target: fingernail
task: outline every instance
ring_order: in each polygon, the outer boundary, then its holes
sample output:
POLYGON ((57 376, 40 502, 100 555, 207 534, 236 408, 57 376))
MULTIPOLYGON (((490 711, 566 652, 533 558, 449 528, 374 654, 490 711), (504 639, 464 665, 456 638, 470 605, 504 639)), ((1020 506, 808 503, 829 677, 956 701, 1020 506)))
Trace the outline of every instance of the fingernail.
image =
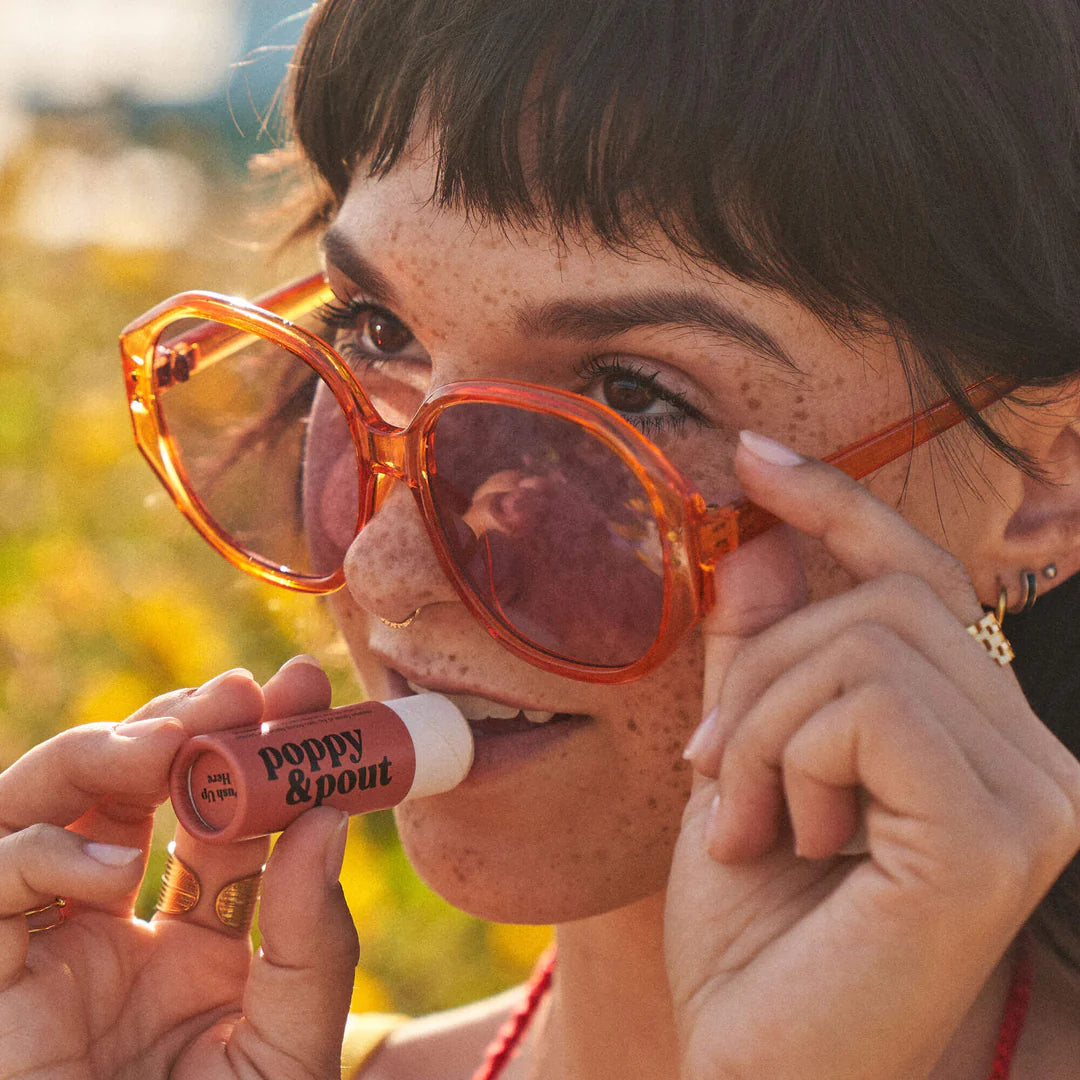
POLYGON ((769 464, 788 467, 802 464, 806 459, 786 446, 767 437, 748 430, 741 430, 740 435, 740 441, 751 453, 769 464))
POLYGON ((222 684, 231 677, 241 675, 253 680, 254 678, 251 672, 244 668, 238 667, 225 672, 208 681, 193 692, 192 697, 196 697, 213 692, 222 684))
POLYGON ((163 727, 170 724, 177 725, 178 721, 172 717, 156 717, 118 724, 113 732, 123 738, 136 739, 147 737, 158 731, 163 727))
POLYGON ((683 758, 694 763, 700 758, 712 740, 718 724, 719 714, 719 706, 714 706, 706 715, 691 737, 683 753, 683 758))
POLYGON ((340 821, 328 838, 326 848, 326 872, 328 884, 333 885, 337 883, 340 876, 347 843, 349 816, 342 810, 340 821))
POLYGON ((84 853, 92 859, 101 864, 112 867, 120 867, 128 865, 142 854, 141 849, 88 841, 83 846, 84 853))
POLYGON ((278 671, 283 671, 294 666, 306 666, 315 668, 321 671, 323 666, 318 659, 308 654, 299 654, 286 661, 278 671))

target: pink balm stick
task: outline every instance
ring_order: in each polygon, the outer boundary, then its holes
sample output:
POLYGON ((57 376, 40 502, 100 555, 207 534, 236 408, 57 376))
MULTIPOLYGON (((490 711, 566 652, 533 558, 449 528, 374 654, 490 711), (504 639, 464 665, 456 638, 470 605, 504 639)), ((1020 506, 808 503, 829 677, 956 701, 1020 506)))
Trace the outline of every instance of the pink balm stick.
POLYGON ((473 737, 466 720, 454 704, 439 694, 423 694, 388 702, 369 702, 192 738, 179 751, 170 770, 170 792, 176 816, 187 831, 203 840, 225 843, 280 831, 307 809, 326 804, 353 814, 370 812, 451 789, 467 776, 473 760, 473 737))

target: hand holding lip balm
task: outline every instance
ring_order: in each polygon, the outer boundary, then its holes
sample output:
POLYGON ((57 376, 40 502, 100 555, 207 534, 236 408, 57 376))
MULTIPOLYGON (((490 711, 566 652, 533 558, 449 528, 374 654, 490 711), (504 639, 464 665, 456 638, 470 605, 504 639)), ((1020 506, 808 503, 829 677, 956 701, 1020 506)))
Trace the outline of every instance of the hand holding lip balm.
POLYGON ((462 714, 452 702, 438 694, 422 694, 384 703, 373 701, 192 738, 179 751, 170 770, 170 792, 174 809, 183 827, 203 841, 226 843, 282 830, 304 811, 326 803, 354 814, 390 808, 406 800, 448 791, 466 778, 473 761, 473 736, 462 714))

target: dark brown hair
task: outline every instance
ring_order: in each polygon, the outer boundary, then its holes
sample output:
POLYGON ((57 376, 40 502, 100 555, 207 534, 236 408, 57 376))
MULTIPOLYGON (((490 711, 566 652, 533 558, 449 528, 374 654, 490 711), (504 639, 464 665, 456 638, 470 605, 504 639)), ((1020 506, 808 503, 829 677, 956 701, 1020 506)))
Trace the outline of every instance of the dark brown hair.
MULTIPOLYGON (((1025 386, 1055 385, 1080 371, 1080 4, 1063 0, 407 0, 325 0, 314 12, 295 58, 291 120, 298 145, 319 176, 324 196, 310 224, 330 219, 357 168, 378 176, 391 170, 413 137, 430 136, 439 165, 434 199, 490 221, 548 227, 558 234, 586 228, 614 249, 634 249, 657 224, 683 252, 753 284, 782 289, 842 333, 885 326, 901 346, 916 395, 938 392, 935 382, 959 399, 962 386, 988 373, 1006 373, 1025 386)), ((1076 652, 1067 650, 1041 678, 1073 689, 1046 718, 1076 751, 1080 745, 1076 652)), ((1076 865, 1043 908, 1080 917, 1076 865)), ((1032 465, 978 416, 969 417, 981 436, 1021 468, 1032 465)), ((1061 586, 1059 605, 1078 589, 1061 586)))

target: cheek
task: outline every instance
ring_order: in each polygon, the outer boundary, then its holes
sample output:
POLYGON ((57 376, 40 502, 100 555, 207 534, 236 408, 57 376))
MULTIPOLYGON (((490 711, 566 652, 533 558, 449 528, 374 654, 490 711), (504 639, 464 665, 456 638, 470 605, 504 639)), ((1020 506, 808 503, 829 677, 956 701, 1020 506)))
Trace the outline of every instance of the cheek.
POLYGON ((355 535, 361 497, 359 472, 354 448, 344 417, 328 391, 321 389, 316 396, 309 423, 304 458, 302 500, 305 530, 314 568, 320 572, 330 572, 342 565, 345 552, 355 535))

